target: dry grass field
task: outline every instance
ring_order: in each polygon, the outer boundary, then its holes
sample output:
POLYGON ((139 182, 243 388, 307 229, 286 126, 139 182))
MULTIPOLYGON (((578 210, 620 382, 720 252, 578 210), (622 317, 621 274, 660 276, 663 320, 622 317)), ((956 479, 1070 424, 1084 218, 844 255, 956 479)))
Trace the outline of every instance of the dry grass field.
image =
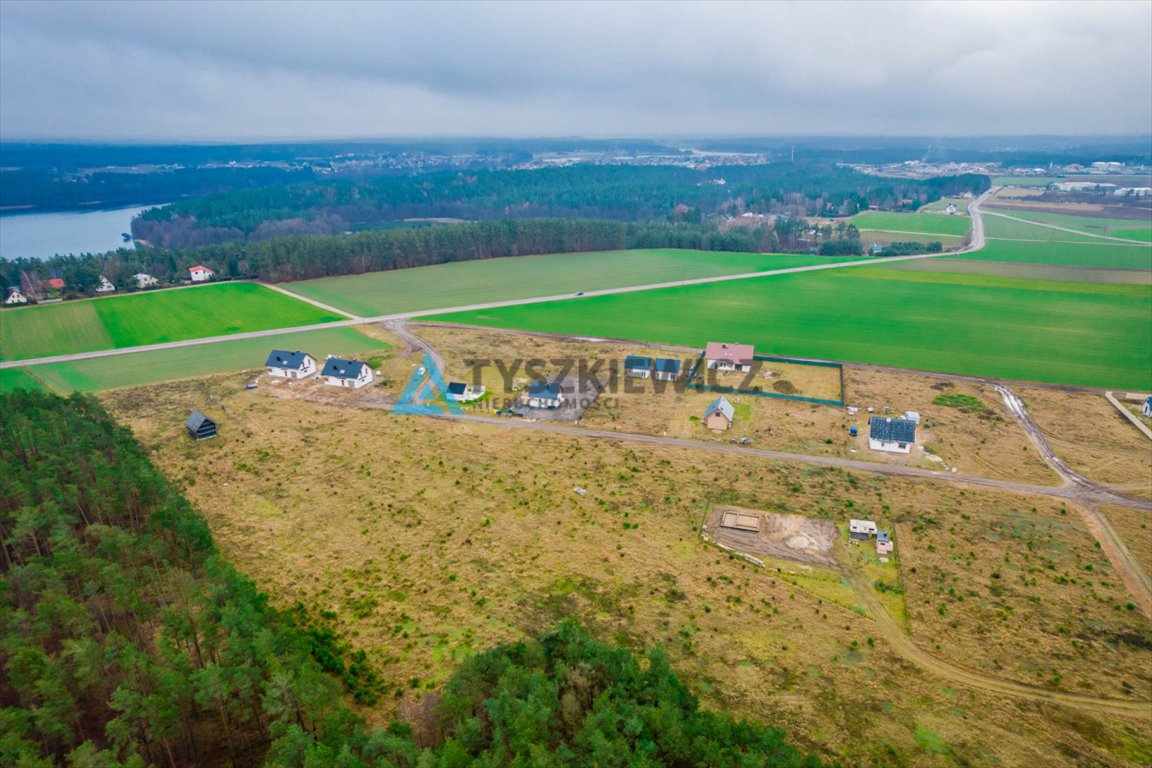
POLYGON ((1142 511, 1113 505, 1101 505, 1100 509, 1123 541, 1130 552, 1147 574, 1152 575, 1152 516, 1142 511))
POLYGON ((1044 433, 1056 453, 1075 471, 1098 482, 1125 486, 1126 492, 1152 492, 1152 444, 1100 394, 1020 387, 1016 392, 1024 401, 1030 414, 1044 433))
MULTIPOLYGON (((880 582, 886 606, 898 614, 905 589, 915 640, 941 656, 978 666, 996 661, 1006 676, 1093 694, 1149 696, 1148 622, 1138 613, 1113 606, 1123 598, 1076 516, 1038 499, 731 456, 716 459, 688 449, 645 447, 420 417, 394 417, 383 410, 276 397, 266 388, 246 392, 227 376, 107 393, 104 401, 205 515, 224 554, 283 607, 299 601, 332 614, 333 626, 375 663, 394 694, 366 715, 377 720, 445 680, 466 653, 531 634, 573 615, 601 638, 635 648, 662 642, 677 670, 708 705, 787 727, 799 742, 853 765, 1141 765, 1152 761, 1152 739, 1140 721, 984 693, 926 673, 902 657, 858 603, 857 591, 880 582), (834 547, 844 570, 770 563, 763 569, 726 555, 700 538, 699 525, 712 504, 821 518, 843 527, 849 517, 867 516, 896 531, 897 559, 881 565, 862 548, 834 547), (190 442, 181 427, 190 405, 200 406, 220 423, 220 439, 190 442), (1042 676, 1028 666, 1035 657, 1045 659, 1042 676)), ((381 367, 414 365, 398 355, 381 367)))
MULTIPOLYGON (((951 469, 968 474, 1054 485, 1059 480, 1040 457, 991 387, 963 382, 949 383, 933 377, 849 367, 844 370, 847 402, 861 411, 852 417, 843 408, 747 395, 727 395, 737 409, 733 428, 717 435, 705 428, 700 420, 717 393, 664 386, 657 382, 622 378, 616 392, 605 392, 584 415, 582 426, 708 441, 748 439, 755 447, 874 461, 903 463, 930 469, 951 469), (881 415, 886 407, 897 415, 912 409, 922 414, 921 445, 927 447, 910 457, 870 451, 867 440, 868 406, 881 415), (966 393, 980 398, 988 409, 980 414, 932 404, 936 396, 966 393), (849 437, 849 426, 858 426, 858 437, 849 437)), ((673 357, 684 360, 686 370, 699 351, 663 349, 603 342, 574 342, 552 337, 504 332, 420 326, 412 330, 435 347, 445 358, 447 378, 471 377, 465 360, 502 358, 512 360, 588 360, 591 367, 601 360, 604 373, 610 361, 622 363, 626 354, 673 357)), ((780 380, 789 381, 800 395, 828 399, 840 397, 839 371, 831 368, 767 362, 755 382, 768 391, 780 380)), ((504 380, 494 364, 484 367, 482 381, 499 401, 503 399, 504 380)), ((738 386, 743 374, 729 374, 720 384, 738 386)))

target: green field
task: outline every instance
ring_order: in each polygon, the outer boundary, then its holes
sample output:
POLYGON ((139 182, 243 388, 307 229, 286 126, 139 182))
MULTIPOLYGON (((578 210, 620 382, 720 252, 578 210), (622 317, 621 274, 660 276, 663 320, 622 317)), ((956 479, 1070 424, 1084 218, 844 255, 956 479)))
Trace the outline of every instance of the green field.
POLYGON ((1110 231, 1111 236, 1135 240, 1139 240, 1147 242, 1152 242, 1152 228, 1133 229, 1117 228, 1110 231))
POLYGON ((991 261, 945 257, 928 260, 908 261, 885 265, 888 270, 985 275, 1046 281, 1101 283, 1141 285, 1147 286, 1152 285, 1152 270, 1104 269, 1046 264, 1031 264, 1015 262, 991 261))
POLYGON ((960 283, 945 276, 927 282, 905 279, 910 273, 893 270, 891 280, 867 274, 857 278, 855 269, 834 272, 784 275, 730 284, 711 284, 436 316, 439 321, 700 346, 711 340, 754 343, 760 353, 810 357, 1043 382, 1136 389, 1152 387, 1152 363, 1144 343, 1152 316, 1152 289, 1143 288, 1139 295, 1113 295, 1114 286, 1066 283, 1041 291, 1005 286, 1001 277, 985 277, 983 283, 966 274, 960 283))
MULTIPOLYGON (((1108 242, 1092 237, 1086 233, 1079 233, 1062 231, 1032 223, 1007 219, 994 215, 985 215, 983 219, 985 226, 985 234, 988 239, 1004 239, 1027 240, 1050 242, 1108 242)), ((994 214, 994 211, 985 211, 986 214, 994 214)))
POLYGON ((799 255, 780 255, 659 249, 541 255, 473 261, 297 282, 285 285, 289 290, 355 314, 368 316, 569 293, 835 262, 844 259, 799 255))
POLYGON ((949 204, 956 206, 957 210, 954 216, 967 216, 967 207, 973 200, 964 198, 941 198, 941 199, 921 207, 920 212, 929 211, 944 212, 949 204))
POLYGON ((1126 237, 1121 232, 1130 231, 1143 234, 1138 239, 1147 241, 1152 234, 1152 220, 1099 218, 1087 216, 1015 210, 1015 209, 990 207, 990 210, 1024 219, 1078 230, 1086 233, 1114 237, 1126 237))
POLYGON ((965 216, 955 216, 927 213, 897 213, 869 211, 852 217, 846 221, 862 230, 882 230, 890 232, 898 232, 961 236, 966 235, 970 228, 970 219, 965 216))
MULTIPOLYGON (((262 370, 270 349, 303 349, 321 361, 329 354, 346 355, 367 354, 387 348, 385 343, 364 336, 352 328, 341 327, 328 329, 275 335, 155 351, 141 352, 79 361, 32 366, 28 369, 59 393, 67 393, 75 390, 87 392, 149 384, 204 375, 251 370, 262 370)), ((12 387, 23 381, 21 375, 35 382, 23 369, 2 369, 0 381, 6 381, 10 375, 15 379, 12 387)))
POLYGON ((257 284, 237 282, 29 307, 0 312, 0 336, 3 340, 0 359, 14 360, 135 346, 325 322, 345 319, 257 284))
POLYGON ((966 238, 959 236, 917 233, 895 232, 880 230, 866 230, 861 232, 861 242, 865 247, 869 247, 874 243, 912 242, 923 243, 940 242, 943 248, 947 249, 958 248, 964 245, 966 238))
POLYGON ((1051 242, 1035 242, 1008 240, 989 240, 981 251, 965 253, 956 257, 970 260, 999 261, 1106 269, 1145 270, 1152 269, 1152 247, 1116 243, 1100 240, 1080 242, 1055 241, 1051 242))
POLYGON ((43 384, 24 369, 0 369, 0 393, 11 391, 17 389, 29 389, 41 391, 48 390, 43 384))

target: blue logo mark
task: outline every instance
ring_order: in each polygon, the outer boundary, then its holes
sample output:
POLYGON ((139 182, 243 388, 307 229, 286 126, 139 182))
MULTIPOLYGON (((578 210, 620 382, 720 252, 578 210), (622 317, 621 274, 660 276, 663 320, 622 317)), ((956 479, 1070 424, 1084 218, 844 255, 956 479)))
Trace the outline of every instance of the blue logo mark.
POLYGON ((449 414, 462 415, 463 411, 455 399, 448 394, 448 388, 443 376, 430 355, 426 353, 421 367, 414 372, 399 400, 393 410, 393 414, 406 415, 442 415, 449 414))

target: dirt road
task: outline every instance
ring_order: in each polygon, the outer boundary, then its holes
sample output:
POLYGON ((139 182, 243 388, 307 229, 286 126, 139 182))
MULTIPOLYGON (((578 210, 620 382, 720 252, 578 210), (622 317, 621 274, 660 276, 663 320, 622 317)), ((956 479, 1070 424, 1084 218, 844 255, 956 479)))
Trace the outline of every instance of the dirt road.
POLYGON ((1149 246, 1149 242, 1095 234, 1048 223, 1038 222, 995 211, 983 211, 984 214, 1053 230, 1101 240, 1133 245, 1149 246))

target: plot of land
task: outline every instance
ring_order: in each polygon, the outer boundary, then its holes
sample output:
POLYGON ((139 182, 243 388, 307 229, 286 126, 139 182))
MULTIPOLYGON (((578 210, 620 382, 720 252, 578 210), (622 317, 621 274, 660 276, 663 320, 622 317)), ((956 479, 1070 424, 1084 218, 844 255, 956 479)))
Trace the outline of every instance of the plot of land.
POLYGON ((967 216, 961 217, 930 213, 893 213, 869 211, 855 215, 846 221, 863 230, 882 230, 892 232, 923 233, 928 234, 962 236, 968 233, 971 223, 967 216))
MULTIPOLYGON (((986 237, 991 241, 1002 239, 1032 241, 1047 243, 1089 242, 1106 243, 1085 233, 1063 231, 1033 223, 1008 219, 994 215, 986 215, 984 219, 986 237)), ((1016 216, 1015 212, 1005 211, 1006 214, 1016 216)), ((995 211, 988 211, 985 213, 995 213, 995 211)))
POLYGON ((289 327, 346 319, 253 283, 223 283, 193 288, 168 290, 24 308, 0 312, 0 333, 3 339, 2 359, 14 360, 160 343, 281 327, 289 327))
POLYGON ((794 560, 799 562, 827 566, 837 566, 833 551, 839 537, 839 530, 832 521, 798 515, 762 512, 719 504, 711 512, 703 530, 709 539, 742 553, 794 560))
POLYGON ((47 390, 46 386, 24 369, 14 368, 0 369, 0 392, 5 392, 17 389, 27 389, 40 391, 47 390))
POLYGON ((904 281, 907 272, 893 272, 893 279, 854 278, 857 267, 824 274, 795 274, 741 281, 738 285, 712 284, 436 316, 442 321, 668 343, 701 348, 707 341, 722 338, 755 344, 760 353, 874 363, 885 365, 1024 380, 1136 389, 1152 387, 1146 348, 1131 341, 1145 336, 1152 311, 1152 292, 1145 290, 1142 295, 1112 295, 1116 286, 1069 284, 1061 291, 998 287, 994 276, 985 285, 904 281))
POLYGON ((359 333, 351 328, 342 327, 193 346, 34 366, 29 369, 59 393, 75 391, 90 392, 212 374, 250 370, 264 371, 263 365, 271 348, 303 349, 322 361, 327 354, 345 355, 365 353, 386 348, 387 344, 359 333))
POLYGON ((289 290, 361 316, 369 316, 602 289, 828 263, 844 260, 804 255, 780 255, 662 249, 541 255, 473 261, 298 282, 286 285, 289 290))
POLYGON ((884 231, 885 230, 867 230, 861 232, 860 238, 863 245, 868 247, 877 242, 885 244, 896 242, 916 242, 926 244, 939 241, 945 250, 959 248, 964 245, 966 238, 961 236, 942 235, 884 231))
POLYGON ((1141 235, 1138 239, 1147 241, 1152 234, 1152 220, 1141 223, 1141 219, 1121 219, 1063 213, 1045 212, 1007 208, 1002 212, 1024 219, 1074 229, 1092 234, 1113 237, 1126 237, 1121 232, 1133 231, 1141 235))
MULTIPOLYGON (((1146 634, 1139 613, 1113 609, 1116 588, 1083 581, 1072 571, 1098 559, 1075 522, 1033 499, 729 456, 715 462, 692 450, 627 445, 283 400, 235 388, 233 378, 113 392, 107 401, 207 517, 221 550, 282 607, 302 601, 330 613, 333 628, 366 654, 399 700, 421 695, 453 673, 464 656, 497 642, 520 639, 571 615, 588 625, 595 635, 635 647, 661 641, 677 671, 705 703, 784 725, 804 743, 851 765, 935 765, 940 758, 923 751, 926 737, 961 764, 1037 765, 1128 764, 1146 763, 1152 751, 1144 723, 977 692, 906 662, 858 606, 855 592, 840 579, 755 568, 704 543, 698 533, 706 502, 818 519, 842 528, 849 517, 896 518, 898 548, 936 546, 916 567, 910 595, 930 590, 936 611, 936 562, 966 588, 967 571, 949 559, 977 550, 972 588, 984 592, 966 600, 989 627, 911 622, 916 642, 929 643, 946 629, 946 658, 972 658, 977 665, 994 652, 1005 674, 1104 696, 1123 689, 1122 680, 1147 687, 1148 651, 1118 637, 1146 634), (200 402, 211 393, 222 436, 209 444, 191 444, 181 426, 189 401, 200 402), (967 544, 991 527, 1004 539, 1020 531, 1009 550, 967 544), (1027 674, 1027 663, 1045 658, 1061 678, 1027 674), (1058 584, 1052 576, 1066 573, 1077 583, 1058 584), (994 559, 1003 579, 989 577, 994 559), (987 592, 1002 580, 1004 593, 987 592)), ((877 565, 865 584, 880 582, 892 604, 901 604, 909 570, 877 565)), ((387 706, 365 713, 374 720, 388 717, 387 706)))
MULTIPOLYGON (((984 248, 979 251, 966 253, 957 257, 972 260, 1013 262, 1037 264, 1064 265, 1077 267, 1134 270, 1152 270, 1152 246, 1130 245, 1100 240, 1092 242, 1072 242, 1062 241, 1040 242, 1001 240, 989 240, 984 248)), ((1066 234, 1048 230, 1057 236, 1066 234)))
POLYGON ((885 264, 886 269, 902 271, 940 273, 985 275, 1018 278, 1040 281, 1119 283, 1137 285, 1152 285, 1152 270, 1128 270, 1055 265, 940 258, 885 264))

